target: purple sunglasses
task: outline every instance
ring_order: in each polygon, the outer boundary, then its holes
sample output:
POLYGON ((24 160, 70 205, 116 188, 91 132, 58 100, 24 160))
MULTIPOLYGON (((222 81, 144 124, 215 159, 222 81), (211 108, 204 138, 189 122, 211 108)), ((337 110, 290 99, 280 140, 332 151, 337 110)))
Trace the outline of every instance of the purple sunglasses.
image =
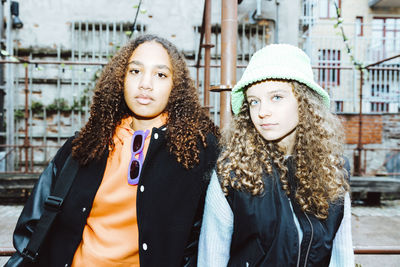
POLYGON ((136 185, 138 184, 141 171, 143 163, 143 159, 144 155, 143 154, 144 142, 148 134, 149 134, 149 129, 144 132, 140 130, 134 132, 134 134, 132 138, 131 147, 131 159, 128 170, 128 183, 131 185, 136 185), (139 158, 134 157, 138 154, 139 154, 139 158))

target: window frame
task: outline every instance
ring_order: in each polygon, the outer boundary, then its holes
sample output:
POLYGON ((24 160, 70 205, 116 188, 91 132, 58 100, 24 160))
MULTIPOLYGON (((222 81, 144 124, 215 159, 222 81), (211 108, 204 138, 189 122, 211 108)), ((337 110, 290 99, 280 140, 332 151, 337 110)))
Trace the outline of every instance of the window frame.
POLYGON ((359 28, 359 32, 357 32, 356 31, 357 36, 364 36, 363 31, 363 26, 364 28, 363 22, 364 24, 363 20, 363 16, 356 16, 356 20, 357 30, 358 31, 358 26, 359 28))
POLYGON ((324 1, 327 3, 327 16, 322 16, 321 13, 321 7, 322 6, 318 6, 319 7, 318 11, 318 15, 320 19, 331 19, 336 17, 336 10, 331 10, 331 1, 337 1, 338 3, 339 8, 341 9, 341 0, 321 0, 319 1, 319 5, 324 1), (330 13, 333 12, 333 14, 330 13))
POLYGON ((387 32, 393 32, 393 39, 394 43, 396 43, 395 41, 398 37, 400 40, 400 28, 390 29, 388 31, 387 26, 387 19, 393 19, 395 20, 395 24, 393 25, 397 25, 397 22, 400 22, 400 17, 390 16, 374 16, 373 18, 373 22, 374 24, 375 20, 381 20, 383 21, 382 26, 383 24, 383 28, 378 30, 373 27, 372 30, 372 32, 382 32, 382 35, 379 37, 382 38, 382 42, 383 54, 385 58, 387 53, 386 48, 386 41, 387 32))
POLYGON ((318 79, 319 83, 328 86, 340 86, 341 81, 340 77, 341 55, 341 49, 319 49, 318 60, 318 79), (333 58, 334 54, 338 58, 333 58), (330 67, 340 67, 338 68, 328 68, 330 67), (331 82, 331 76, 334 77, 331 82))

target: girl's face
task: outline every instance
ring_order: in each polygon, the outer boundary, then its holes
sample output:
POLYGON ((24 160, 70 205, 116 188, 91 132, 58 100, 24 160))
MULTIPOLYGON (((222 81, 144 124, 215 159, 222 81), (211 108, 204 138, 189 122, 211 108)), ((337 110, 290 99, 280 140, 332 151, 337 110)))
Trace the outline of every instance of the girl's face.
POLYGON ((298 102, 294 95, 291 83, 280 81, 265 81, 263 82, 256 83, 249 87, 247 91, 247 101, 249 105, 250 115, 252 121, 255 127, 262 137, 268 141, 278 141, 278 146, 291 150, 286 153, 291 153, 294 145, 296 128, 299 122, 298 109, 298 102))
POLYGON ((124 98, 130 110, 134 113, 136 117, 147 119, 155 119, 161 116, 167 105, 170 93, 173 85, 172 76, 172 68, 169 55, 164 47, 160 44, 156 42, 145 42, 137 47, 132 54, 128 62, 127 72, 125 77, 124 92, 124 98))

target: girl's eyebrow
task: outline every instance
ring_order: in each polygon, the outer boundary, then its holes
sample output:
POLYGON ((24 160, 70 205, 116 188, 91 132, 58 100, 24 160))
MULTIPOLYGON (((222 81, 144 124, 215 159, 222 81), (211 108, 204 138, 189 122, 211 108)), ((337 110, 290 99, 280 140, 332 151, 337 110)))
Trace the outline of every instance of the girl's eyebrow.
POLYGON ((253 97, 257 97, 253 95, 248 95, 246 94, 247 99, 248 98, 253 97))
POLYGON ((166 65, 162 64, 161 65, 157 65, 154 67, 157 67, 159 69, 166 69, 170 72, 171 72, 170 68, 166 65))
POLYGON ((135 64, 135 65, 144 66, 144 64, 139 61, 135 60, 130 61, 132 62, 128 62, 128 65, 135 64))
MULTIPOLYGON (((161 65, 156 65, 154 66, 158 69, 166 69, 170 72, 171 72, 170 68, 168 66, 164 64, 159 64, 161 65)), ((133 64, 136 65, 143 67, 145 65, 141 62, 136 60, 133 60, 127 64, 129 65, 133 64)))
MULTIPOLYGON (((273 89, 272 91, 268 91, 264 93, 268 94, 272 95, 270 94, 283 93, 288 93, 288 91, 284 89, 273 89)), ((249 94, 245 96, 247 96, 247 98, 252 97, 257 97, 257 96, 249 94)))
POLYGON ((268 94, 283 93, 287 93, 287 90, 283 89, 274 89, 274 90, 267 92, 268 94))

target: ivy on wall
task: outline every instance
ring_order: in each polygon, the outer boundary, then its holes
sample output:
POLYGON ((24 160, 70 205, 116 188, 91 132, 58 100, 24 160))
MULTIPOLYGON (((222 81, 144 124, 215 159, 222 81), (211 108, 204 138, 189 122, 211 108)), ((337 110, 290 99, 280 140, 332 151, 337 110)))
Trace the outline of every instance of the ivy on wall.
POLYGON ((336 10, 337 17, 336 15, 336 22, 334 25, 334 29, 339 28, 340 32, 339 33, 342 38, 343 41, 346 49, 346 51, 350 58, 351 62, 356 69, 365 72, 366 70, 365 64, 355 59, 355 57, 353 51, 353 47, 349 45, 349 40, 344 31, 343 24, 344 21, 341 15, 341 9, 340 9, 336 0, 332 0, 330 1, 334 1, 334 5, 336 10))
MULTIPOLYGON (((63 113, 74 112, 85 112, 85 107, 90 105, 90 99, 88 95, 90 89, 85 89, 85 91, 78 100, 74 100, 73 104, 69 105, 67 100, 64 98, 56 98, 52 103, 48 105, 44 105, 38 101, 31 101, 30 110, 32 111, 32 115, 40 117, 44 117, 44 111, 46 111, 46 116, 50 116, 55 114, 59 112, 63 113)), ((25 113, 25 109, 21 107, 21 108, 14 110, 14 116, 15 120, 20 120, 24 119, 25 113)))

